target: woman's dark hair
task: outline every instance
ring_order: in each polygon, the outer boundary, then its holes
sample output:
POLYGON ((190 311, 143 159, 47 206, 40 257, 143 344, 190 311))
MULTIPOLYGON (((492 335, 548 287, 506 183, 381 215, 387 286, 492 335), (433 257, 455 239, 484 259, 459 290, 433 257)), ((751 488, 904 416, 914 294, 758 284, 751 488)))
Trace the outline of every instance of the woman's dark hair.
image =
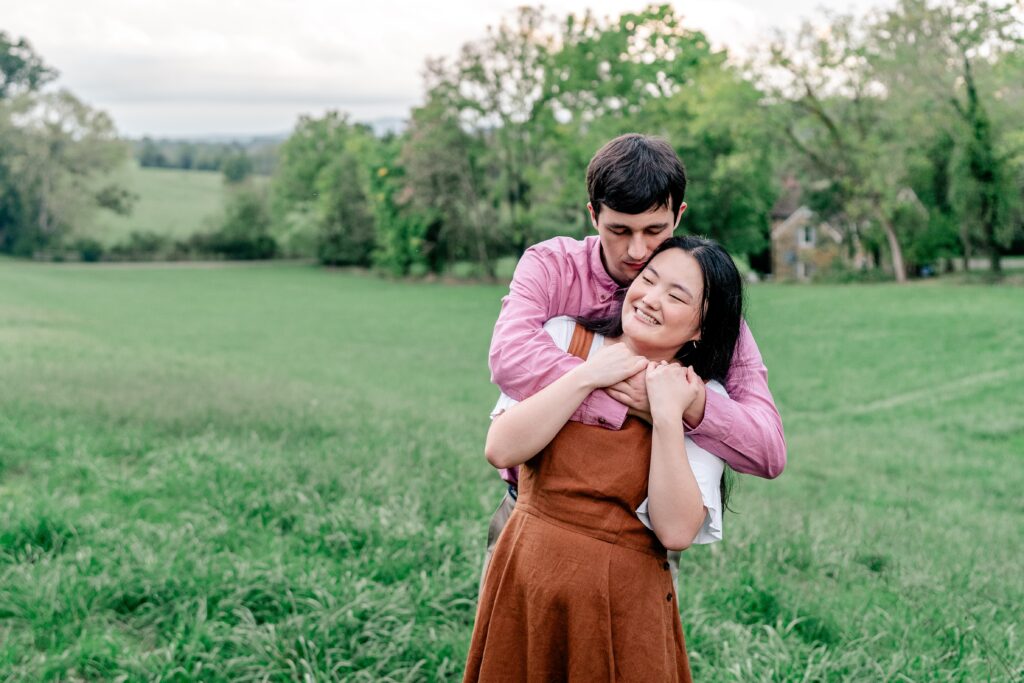
MULTIPOLYGON (((668 239, 655 250, 647 263, 664 251, 675 248, 682 249, 694 257, 701 269, 703 277, 703 290, 699 321, 700 341, 686 343, 676 354, 675 358, 685 365, 692 366, 702 379, 724 382, 729 370, 740 330, 743 305, 743 281, 732 259, 717 242, 706 238, 693 236, 676 236, 668 239)), ((595 318, 578 318, 578 322, 587 329, 608 337, 622 336, 622 297, 610 316, 595 318)))
MULTIPOLYGON (((703 380, 716 380, 724 384, 739 336, 743 307, 743 281, 732 259, 718 243, 706 238, 691 236, 670 237, 652 253, 648 263, 661 252, 675 248, 681 249, 692 255, 700 266, 703 277, 703 290, 699 322, 700 338, 698 342, 688 342, 674 355, 682 364, 691 366, 703 380)), ((623 297, 619 296, 619 303, 610 316, 598 318, 577 317, 577 322, 590 331, 614 338, 623 335, 622 316, 623 297)), ((731 471, 727 466, 720 487, 723 511, 728 509, 733 484, 731 471)))
POLYGON ((594 155, 587 168, 587 183, 589 198, 595 214, 599 216, 602 206, 627 214, 642 214, 655 208, 670 207, 676 217, 684 198, 687 181, 684 165, 670 144, 661 138, 632 133, 620 136, 608 142, 594 155))

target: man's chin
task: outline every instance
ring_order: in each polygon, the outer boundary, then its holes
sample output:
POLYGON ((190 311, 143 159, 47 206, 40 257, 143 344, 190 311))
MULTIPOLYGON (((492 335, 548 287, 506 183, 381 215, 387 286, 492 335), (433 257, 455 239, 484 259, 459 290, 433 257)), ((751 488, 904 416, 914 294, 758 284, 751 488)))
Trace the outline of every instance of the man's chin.
POLYGON ((630 269, 626 268, 614 274, 614 278, 620 285, 627 286, 633 282, 639 274, 639 270, 630 269))

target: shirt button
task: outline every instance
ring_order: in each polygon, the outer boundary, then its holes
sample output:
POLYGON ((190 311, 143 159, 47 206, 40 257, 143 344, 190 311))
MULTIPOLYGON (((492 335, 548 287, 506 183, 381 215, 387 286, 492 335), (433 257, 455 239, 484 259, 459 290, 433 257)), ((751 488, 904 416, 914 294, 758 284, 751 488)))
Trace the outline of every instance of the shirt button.
POLYGON ((607 424, 607 420, 604 418, 603 417, 599 417, 598 419, 598 423, 602 425, 606 425, 607 424))
POLYGON ((672 595, 671 593, 666 596, 666 600, 670 602, 672 599, 672 595))

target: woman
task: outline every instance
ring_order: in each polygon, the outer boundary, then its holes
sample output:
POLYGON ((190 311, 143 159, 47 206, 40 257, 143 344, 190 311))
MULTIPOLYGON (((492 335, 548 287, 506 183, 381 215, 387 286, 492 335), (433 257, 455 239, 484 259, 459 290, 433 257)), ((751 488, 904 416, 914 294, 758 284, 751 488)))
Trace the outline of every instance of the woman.
POLYGON ((692 236, 668 239, 655 252, 626 293, 620 313, 613 318, 577 324, 563 317, 546 325, 553 337, 585 362, 533 396, 510 407, 492 422, 484 451, 494 467, 521 466, 517 505, 499 540, 484 581, 464 681, 639 680, 690 681, 690 674, 666 549, 685 549, 699 535, 720 524, 721 506, 715 494, 722 472, 719 460, 716 480, 701 487, 687 456, 694 449, 684 436, 682 414, 697 395, 702 378, 724 381, 740 329, 743 283, 729 256, 716 243, 692 236), (618 432, 570 421, 571 415, 593 390, 609 386, 644 371, 651 410, 649 423, 630 417, 618 432), (640 520, 646 511, 650 528, 640 520))

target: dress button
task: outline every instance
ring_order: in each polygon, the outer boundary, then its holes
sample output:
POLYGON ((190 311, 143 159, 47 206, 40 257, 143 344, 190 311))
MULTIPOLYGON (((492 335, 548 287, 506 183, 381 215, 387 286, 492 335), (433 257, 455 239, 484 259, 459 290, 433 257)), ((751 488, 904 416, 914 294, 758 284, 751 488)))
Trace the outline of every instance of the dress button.
POLYGON ((672 599, 672 595, 671 593, 666 596, 666 600, 670 602, 672 599))

